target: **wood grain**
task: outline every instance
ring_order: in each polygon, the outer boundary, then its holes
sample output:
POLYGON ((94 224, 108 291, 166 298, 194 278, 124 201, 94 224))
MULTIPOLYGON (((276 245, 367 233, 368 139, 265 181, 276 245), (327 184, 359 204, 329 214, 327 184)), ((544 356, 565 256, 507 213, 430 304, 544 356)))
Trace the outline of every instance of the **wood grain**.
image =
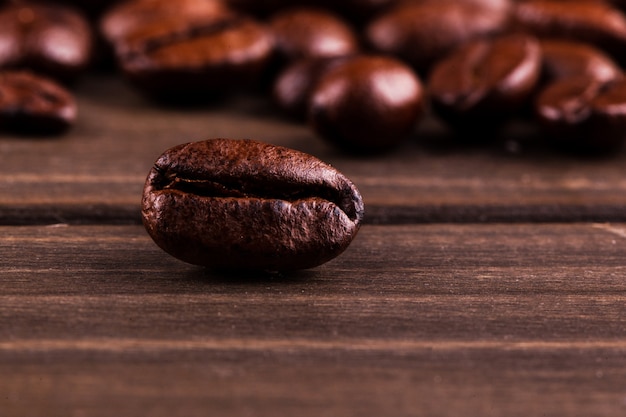
POLYGON ((162 253, 139 226, 37 226, 0 228, 0 401, 0 416, 108 416, 201 416, 425 415, 434 416, 620 416, 626 411, 626 280, 626 224, 580 224, 409 225, 364 227, 345 254, 321 267, 289 275, 219 274, 179 262, 162 253))
POLYGON ((213 105, 183 108, 160 106, 141 97, 121 80, 109 74, 88 76, 76 87, 80 110, 79 122, 75 129, 63 137, 39 139, 3 135, 0 140, 0 224, 97 223, 139 223, 139 202, 145 177, 153 162, 165 149, 180 143, 214 137, 251 138, 294 148, 313 154, 337 167, 355 182, 363 194, 368 210, 367 223, 543 221, 626 221, 626 156, 624 152, 605 158, 585 158, 562 154, 546 148, 535 131, 522 123, 505 130, 501 142, 483 146, 454 144, 443 127, 434 120, 425 120, 417 129, 413 138, 400 148, 388 154, 364 158, 342 155, 303 126, 283 120, 268 100, 260 96, 238 96, 213 105))

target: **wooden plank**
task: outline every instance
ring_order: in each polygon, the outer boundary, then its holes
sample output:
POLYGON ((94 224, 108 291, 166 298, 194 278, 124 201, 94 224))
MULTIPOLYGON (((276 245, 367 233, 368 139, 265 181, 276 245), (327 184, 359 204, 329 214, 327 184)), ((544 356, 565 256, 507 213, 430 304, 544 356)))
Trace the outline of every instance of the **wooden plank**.
POLYGON ((626 156, 623 152, 612 157, 589 159, 563 155, 546 149, 533 130, 523 125, 512 126, 503 136, 503 142, 490 146, 452 145, 444 129, 433 120, 425 120, 417 130, 414 138, 401 148, 388 154, 366 158, 352 157, 340 154, 313 134, 307 127, 283 120, 264 97, 235 97, 219 104, 193 108, 167 108, 148 101, 112 75, 101 74, 87 76, 77 87, 80 115, 78 126, 64 137, 37 139, 3 135, 0 144, 0 224, 54 223, 137 223, 139 202, 144 179, 151 165, 161 152, 178 143, 214 137, 252 138, 295 148, 311 153, 336 166, 353 180, 363 193, 368 210, 367 222, 374 223, 509 221, 626 221, 626 156))
POLYGON ((626 259, 626 224, 581 224, 540 224, 365 226, 345 254, 321 267, 288 275, 219 274, 179 262, 162 253, 139 226, 90 226, 0 227, 0 416, 122 415, 141 416, 353 415, 622 416, 626 407, 626 259))

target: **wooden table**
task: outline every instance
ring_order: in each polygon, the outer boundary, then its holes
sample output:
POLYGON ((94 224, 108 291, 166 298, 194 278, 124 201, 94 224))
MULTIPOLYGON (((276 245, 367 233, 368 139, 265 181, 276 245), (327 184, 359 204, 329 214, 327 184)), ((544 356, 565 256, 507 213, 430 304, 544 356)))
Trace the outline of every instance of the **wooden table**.
POLYGON ((412 140, 396 151, 377 157, 357 158, 339 154, 304 127, 283 120, 262 97, 235 97, 220 105, 184 109, 161 107, 149 102, 111 75, 91 75, 77 86, 81 116, 77 127, 64 137, 40 139, 2 136, 0 147, 0 417, 31 416, 479 416, 626 416, 626 154, 591 159, 558 153, 547 148, 530 128, 520 125, 506 132, 503 142, 482 146, 453 144, 437 121, 425 120, 412 140), (304 150, 336 166, 358 185, 366 202, 366 223, 345 254, 318 268, 287 275, 219 274, 179 262, 158 249, 139 224, 139 204, 144 178, 158 154, 174 144, 213 137, 248 137, 304 150))

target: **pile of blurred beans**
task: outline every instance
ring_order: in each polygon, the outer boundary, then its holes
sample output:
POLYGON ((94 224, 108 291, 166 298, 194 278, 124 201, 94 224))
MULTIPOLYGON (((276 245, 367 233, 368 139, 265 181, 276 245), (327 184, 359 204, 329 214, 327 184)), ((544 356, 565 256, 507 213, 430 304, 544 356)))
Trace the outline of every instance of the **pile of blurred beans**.
POLYGON ((114 2, 102 0, 41 2, 19 1, 5 2, 0 12, 0 127, 17 131, 58 133, 72 126, 78 112, 71 93, 73 80, 88 69, 113 63, 130 83, 154 100, 189 101, 217 100, 230 92, 248 90, 267 92, 286 116, 310 125, 318 135, 348 153, 369 154, 391 150, 410 137, 425 114, 432 114, 458 133, 458 140, 487 140, 496 136, 509 121, 522 118, 541 127, 551 145, 592 152, 615 152, 626 139, 626 87, 621 68, 626 62, 626 0, 325 0, 309 1, 265 0, 131 0, 114 2))

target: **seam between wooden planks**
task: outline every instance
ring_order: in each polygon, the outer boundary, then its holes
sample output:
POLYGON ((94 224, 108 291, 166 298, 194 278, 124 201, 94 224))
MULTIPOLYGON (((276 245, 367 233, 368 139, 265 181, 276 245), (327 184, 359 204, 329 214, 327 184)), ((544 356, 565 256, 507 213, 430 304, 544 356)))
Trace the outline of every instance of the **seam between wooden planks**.
POLYGON ((347 339, 323 341, 316 339, 260 339, 248 338, 168 340, 152 339, 112 338, 93 338, 77 340, 51 339, 25 339, 0 342, 0 352, 32 352, 81 351, 117 352, 174 351, 213 350, 270 351, 301 350, 326 351, 330 350, 349 351, 378 351, 383 352, 426 351, 475 350, 494 350, 513 351, 536 350, 566 351, 595 350, 626 350, 626 339, 584 340, 560 340, 556 341, 534 340, 503 341, 493 340, 471 340, 467 341, 451 340, 392 340, 370 339, 347 339))

